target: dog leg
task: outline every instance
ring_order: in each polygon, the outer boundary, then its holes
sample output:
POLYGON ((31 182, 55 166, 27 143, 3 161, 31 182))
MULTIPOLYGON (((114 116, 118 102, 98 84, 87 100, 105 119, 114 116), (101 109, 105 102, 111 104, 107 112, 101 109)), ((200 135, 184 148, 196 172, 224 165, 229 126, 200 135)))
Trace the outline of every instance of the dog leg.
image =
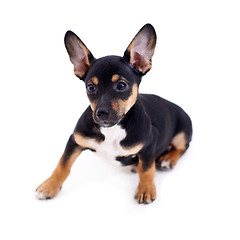
POLYGON ((139 162, 137 167, 137 171, 139 175, 139 181, 140 179, 135 195, 136 200, 137 198, 138 203, 150 203, 156 199, 156 188, 154 183, 155 169, 155 162, 153 161, 150 166, 146 169, 145 170, 144 164, 141 160, 140 156, 139 158, 139 162))
POLYGON ((57 166, 50 177, 40 185, 37 189, 35 194, 36 198, 41 200, 46 199, 50 199, 56 196, 59 191, 61 188, 63 183, 66 179, 70 173, 71 168, 73 164, 76 159, 80 154, 82 150, 75 142, 75 141, 72 134, 69 139, 62 157, 61 158, 57 166))
POLYGON ((175 167, 176 164, 178 160, 181 156, 186 150, 187 149, 187 145, 185 135, 183 132, 181 132, 174 137, 171 142, 172 148, 158 159, 156 163, 156 168, 160 170, 169 170, 175 167))

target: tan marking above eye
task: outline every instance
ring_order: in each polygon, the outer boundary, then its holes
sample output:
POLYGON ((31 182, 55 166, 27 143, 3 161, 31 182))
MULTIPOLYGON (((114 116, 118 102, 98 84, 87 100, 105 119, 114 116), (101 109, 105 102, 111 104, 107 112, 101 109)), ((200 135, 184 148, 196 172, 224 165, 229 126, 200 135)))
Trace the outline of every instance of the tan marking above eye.
POLYGON ((99 84, 99 81, 97 77, 96 76, 91 79, 94 84, 97 85, 99 84))
POLYGON ((120 80, 122 80, 126 82, 128 82, 125 78, 117 74, 115 74, 113 75, 111 80, 113 81, 111 82, 116 82, 120 80))
POLYGON ((112 82, 117 82, 120 78, 121 77, 117 74, 114 74, 112 77, 112 82))

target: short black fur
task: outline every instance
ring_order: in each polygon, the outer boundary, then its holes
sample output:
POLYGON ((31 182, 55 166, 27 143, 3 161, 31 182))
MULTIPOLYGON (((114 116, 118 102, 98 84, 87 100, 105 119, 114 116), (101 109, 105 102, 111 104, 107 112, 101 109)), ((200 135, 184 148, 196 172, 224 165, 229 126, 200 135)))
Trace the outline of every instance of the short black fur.
POLYGON ((130 43, 125 52, 123 57, 117 56, 107 56, 96 60, 84 43, 71 31, 67 32, 64 40, 70 59, 74 66, 74 72, 77 77, 84 81, 90 102, 90 106, 87 108, 78 121, 73 133, 69 139, 62 157, 52 175, 37 188, 37 195, 38 199, 48 199, 54 197, 59 191, 63 183, 69 174, 72 164, 83 150, 89 149, 93 151, 99 152, 105 156, 114 157, 124 165, 136 164, 139 177, 139 182, 135 196, 139 203, 150 203, 156 199, 156 188, 154 183, 155 167, 159 167, 163 170, 167 167, 166 162, 169 170, 174 167, 179 158, 187 149, 191 140, 192 134, 192 125, 189 116, 178 106, 158 96, 147 94, 139 94, 138 89, 143 76, 152 68, 152 59, 156 43, 156 34, 154 29, 150 24, 146 24, 140 30, 130 43))
MULTIPOLYGON (((151 68, 152 62, 151 58, 153 54, 156 43, 156 34, 154 29, 150 24, 146 24, 137 34, 124 53, 124 57, 114 56, 108 56, 97 59, 94 58, 92 54, 78 37, 70 31, 67 32, 65 38, 65 44, 71 60, 75 66, 75 70, 82 73, 81 79, 85 82, 86 88, 91 83, 92 92, 87 91, 88 97, 92 105, 88 107, 79 120, 75 129, 75 133, 79 133, 87 138, 94 139, 99 142, 104 141, 104 136, 101 132, 101 127, 110 127, 117 124, 126 130, 126 138, 121 141, 121 145, 126 148, 130 148, 140 144, 144 144, 138 155, 145 164, 146 170, 150 164, 167 151, 173 137, 182 132, 185 134, 186 148, 188 147, 191 140, 192 132, 192 126, 191 121, 187 114, 178 106, 160 97, 154 95, 138 94, 134 104, 128 111, 123 114, 113 108, 113 101, 117 105, 122 104, 130 98, 133 94, 133 86, 138 87, 141 82, 142 76, 146 74, 151 68), (112 79, 114 75, 118 75, 122 78, 126 80, 127 84, 125 91, 116 91, 116 83, 112 79), (104 115, 100 120, 98 112, 99 108, 104 115), (80 65, 76 58, 80 59, 82 62, 80 65), (97 85, 92 79, 97 78, 97 85)), ((123 165, 131 164, 139 160, 130 156, 117 156, 117 160, 121 161, 123 165)))

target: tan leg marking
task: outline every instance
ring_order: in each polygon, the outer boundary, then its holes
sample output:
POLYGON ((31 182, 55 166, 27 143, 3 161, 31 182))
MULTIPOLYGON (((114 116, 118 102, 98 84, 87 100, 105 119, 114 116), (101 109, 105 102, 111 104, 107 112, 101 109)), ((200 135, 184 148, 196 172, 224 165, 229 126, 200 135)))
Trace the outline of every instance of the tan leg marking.
POLYGON ((85 149, 89 149, 96 150, 94 149, 93 149, 89 143, 90 138, 88 138, 84 136, 77 132, 74 132, 74 138, 75 142, 82 148, 85 149))
POLYGON ((73 164, 76 159, 80 154, 82 151, 80 148, 76 150, 75 151, 68 159, 64 161, 65 164, 63 164, 63 156, 61 158, 57 166, 50 177, 39 186, 36 191, 36 197, 39 199, 47 199, 55 197, 61 188, 63 183, 66 179, 70 173, 71 168, 73 164))
POLYGON ((129 147, 123 147, 124 150, 128 151, 127 155, 134 155, 139 153, 139 151, 143 148, 144 144, 140 143, 133 146, 129 147))
POLYGON ((159 163, 160 167, 158 167, 162 170, 167 170, 175 167, 176 164, 178 160, 185 151, 186 149, 186 142, 185 135, 183 132, 178 134, 171 140, 172 148, 168 152, 159 158, 159 163))
POLYGON ((182 150, 186 150, 186 143, 185 134, 182 132, 178 134, 172 139, 171 144, 177 149, 182 150))
POLYGON ((137 173, 138 171, 140 181, 135 194, 135 198, 137 199, 138 203, 150 203, 156 199, 156 188, 154 183, 155 169, 155 163, 152 164, 151 167, 146 170, 144 170, 142 166, 142 162, 139 158, 139 162, 137 168, 137 173))

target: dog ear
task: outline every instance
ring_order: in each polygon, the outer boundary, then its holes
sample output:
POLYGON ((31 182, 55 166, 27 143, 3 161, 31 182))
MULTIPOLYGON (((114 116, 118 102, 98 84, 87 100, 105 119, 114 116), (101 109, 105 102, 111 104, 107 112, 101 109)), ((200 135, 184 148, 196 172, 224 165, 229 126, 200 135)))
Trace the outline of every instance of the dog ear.
POLYGON ((124 58, 125 58, 129 61, 133 68, 137 70, 139 72, 144 75, 145 74, 151 69, 152 63, 152 56, 153 56, 156 43, 156 33, 152 25, 150 24, 145 24, 140 30, 129 45, 124 54, 124 58))
POLYGON ((65 46, 69 55, 70 59, 74 66, 74 71, 75 75, 81 79, 83 79, 87 72, 91 64, 91 63, 94 59, 93 55, 91 53, 81 40, 80 40, 76 34, 70 31, 67 31, 64 40, 65 46))

